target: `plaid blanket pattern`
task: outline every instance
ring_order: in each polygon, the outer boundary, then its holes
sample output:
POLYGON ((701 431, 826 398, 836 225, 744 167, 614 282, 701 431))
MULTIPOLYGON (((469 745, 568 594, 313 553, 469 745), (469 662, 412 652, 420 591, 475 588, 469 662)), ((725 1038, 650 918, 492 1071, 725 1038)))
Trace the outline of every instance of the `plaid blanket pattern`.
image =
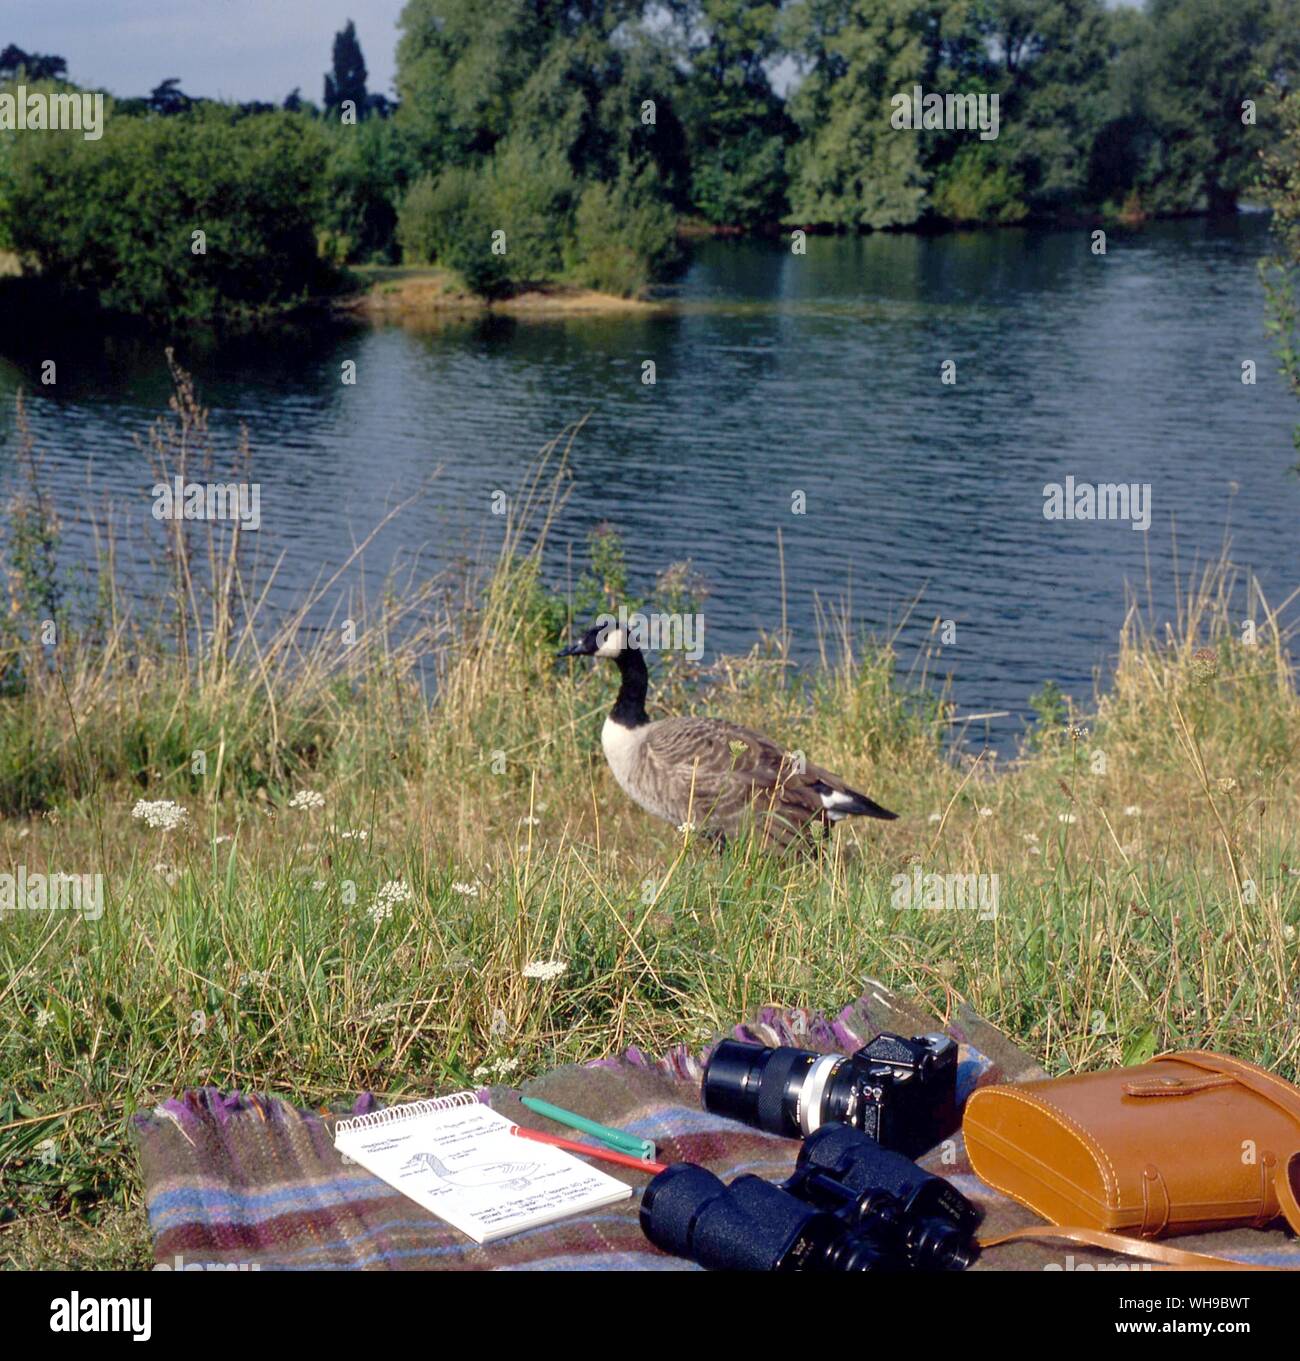
MULTIPOLYGON (((348 1111, 322 1116, 265 1096, 203 1088, 167 1101, 135 1121, 156 1262, 212 1269, 693 1270, 692 1264, 661 1254, 640 1233, 637 1196, 587 1217, 565 1220, 479 1247, 356 1165, 345 1165, 333 1146, 332 1126, 340 1116, 376 1106, 367 1093, 348 1111)), ((664 1161, 697 1161, 725 1179, 749 1172, 777 1181, 790 1173, 799 1145, 708 1114, 698 1100, 702 1058, 680 1047, 656 1061, 633 1049, 622 1057, 556 1070, 526 1084, 522 1091, 654 1140, 664 1161)), ((960 1044, 959 1099, 964 1100, 976 1086, 1043 1076, 1041 1071, 992 1027, 968 1011, 958 1010, 944 1026, 880 985, 832 1019, 804 1010, 765 1009, 734 1032, 738 1038, 829 1051, 851 1052, 882 1029, 909 1034, 946 1029, 960 1044)), ((1034 1216, 975 1178, 959 1137, 920 1161, 927 1169, 947 1176, 985 1211, 985 1234, 1036 1223, 1034 1216)), ((974 1269, 1138 1269, 1113 1255, 1080 1247, 1023 1243, 991 1250, 974 1269)), ((1262 1263, 1300 1266, 1300 1247, 1284 1230, 1242 1230, 1167 1241, 1171 1244, 1262 1263)), ((518 1092, 485 1088, 479 1096, 524 1126, 555 1129, 520 1103, 518 1092)), ((603 1163, 603 1169, 641 1190, 648 1177, 603 1163)))

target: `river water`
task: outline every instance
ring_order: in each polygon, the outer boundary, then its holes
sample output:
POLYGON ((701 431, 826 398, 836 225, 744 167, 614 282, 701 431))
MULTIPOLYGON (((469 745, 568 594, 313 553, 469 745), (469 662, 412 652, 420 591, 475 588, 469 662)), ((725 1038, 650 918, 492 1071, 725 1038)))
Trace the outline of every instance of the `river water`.
MULTIPOLYGON (((930 672, 949 674, 962 713, 1009 712, 970 731, 1006 746, 1021 727, 1030 693, 1050 678, 1084 701, 1113 653, 1130 586, 1162 613, 1173 606, 1175 578, 1230 545, 1275 602, 1300 584, 1300 490, 1290 429, 1300 416, 1271 359, 1255 267, 1268 242, 1266 221, 1246 214, 1229 222, 1186 221, 1110 232, 1105 256, 1093 254, 1088 231, 1005 230, 928 236, 811 237, 805 256, 780 242, 702 242, 663 313, 449 320, 420 326, 317 325, 221 346, 173 338, 226 446, 246 424, 260 493, 262 558, 285 552, 276 598, 287 602, 343 556, 391 505, 441 468, 429 491, 373 545, 367 576, 414 554, 432 571, 500 538, 492 493, 515 486, 543 444, 580 416, 589 418, 573 446, 573 492, 552 535, 548 571, 558 585, 577 569, 591 528, 608 522, 622 533, 635 586, 645 588, 668 563, 689 558, 711 587, 705 610, 706 651, 740 650, 782 622, 782 589, 796 657, 815 656, 813 600, 846 601, 862 629, 898 633, 901 666, 916 667, 936 618, 951 622, 930 672), (1045 519, 1045 487, 1066 480, 1135 486, 1129 514, 1150 516, 1145 532, 1130 520, 1045 519), (1258 383, 1242 384, 1245 360, 1257 363, 1258 383), (345 361, 356 363, 356 383, 340 380, 345 361)), ((13 480, 14 390, 23 386, 71 561, 89 554, 86 523, 111 500, 130 542, 154 534, 151 467, 134 443, 167 402, 162 342, 81 333, 32 345, 7 326, 0 334, 0 480, 13 480), (54 386, 38 383, 41 358, 58 362, 54 386)))

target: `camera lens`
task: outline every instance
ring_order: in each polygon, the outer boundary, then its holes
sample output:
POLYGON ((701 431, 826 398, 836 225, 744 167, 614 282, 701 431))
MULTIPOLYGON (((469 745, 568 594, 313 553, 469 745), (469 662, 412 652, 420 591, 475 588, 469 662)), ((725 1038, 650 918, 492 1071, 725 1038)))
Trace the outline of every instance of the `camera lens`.
POLYGON ((824 1055, 789 1047, 769 1048, 738 1041, 722 1041, 712 1054, 704 1077, 703 1096, 707 1110, 782 1136, 796 1138, 810 1134, 830 1118, 843 1118, 829 1112, 832 1105, 842 1104, 834 1078, 846 1059, 837 1053, 824 1055))

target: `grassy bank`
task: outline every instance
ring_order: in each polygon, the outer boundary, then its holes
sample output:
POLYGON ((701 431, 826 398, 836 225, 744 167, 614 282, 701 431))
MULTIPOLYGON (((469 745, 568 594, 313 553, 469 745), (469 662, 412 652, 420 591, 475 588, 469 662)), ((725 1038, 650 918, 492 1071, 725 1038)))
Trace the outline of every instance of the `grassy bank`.
MULTIPOLYGON (((1085 715, 1045 697, 1045 720, 1019 761, 945 756, 950 708, 900 685, 888 641, 864 645, 833 615, 821 616, 822 664, 798 674, 779 632, 705 670, 677 657, 661 661, 656 711, 707 711, 747 721, 841 772, 902 815, 895 824, 843 825, 823 859, 772 860, 741 844, 720 855, 629 805, 603 764, 597 730, 614 691, 614 670, 553 661, 569 608, 625 592, 615 543, 603 538, 570 600, 546 591, 539 566, 548 526, 562 512, 569 431, 514 493, 499 557, 453 579, 387 583, 369 607, 354 601, 323 631, 308 622, 332 601, 334 563, 299 612, 268 628, 258 580, 217 534, 158 528, 157 559, 171 587, 150 615, 124 602, 109 549, 80 609, 58 600, 57 537, 35 473, 7 520, 8 606, 0 639, 0 872, 103 874, 103 915, 25 910, 0 915, 0 1262, 147 1265, 149 1246, 127 1118, 188 1085, 255 1088, 316 1106, 368 1088, 394 1099, 481 1081, 514 1081, 563 1061, 706 1040, 765 1002, 840 1007, 872 977, 924 996, 940 1014, 963 997, 1056 1072, 1136 1060, 1169 1045, 1220 1047, 1295 1075, 1300 1064, 1300 844, 1295 766, 1300 710, 1285 647, 1257 593, 1243 605, 1227 563, 1190 582, 1176 626, 1154 633, 1135 609, 1119 642, 1117 668, 1085 715), (998 875, 997 914, 899 908, 892 886, 919 865, 923 872, 998 875), (132 816, 140 800, 173 802, 176 812, 132 816), (1241 642, 1242 608, 1257 621, 1255 642, 1241 642), (41 622, 58 618, 57 641, 41 643, 41 622)), ((149 441, 155 471, 204 466, 207 421, 181 374, 177 404, 149 441)), ((697 589, 680 567, 661 577, 656 600, 672 608, 697 589)))
POLYGON ((525 315, 548 314, 649 312, 657 305, 634 297, 623 297, 561 282, 549 283, 526 287, 508 297, 487 299, 471 291, 455 272, 435 266, 356 266, 349 269, 349 287, 335 304, 339 310, 378 319, 436 314, 488 311, 525 315))

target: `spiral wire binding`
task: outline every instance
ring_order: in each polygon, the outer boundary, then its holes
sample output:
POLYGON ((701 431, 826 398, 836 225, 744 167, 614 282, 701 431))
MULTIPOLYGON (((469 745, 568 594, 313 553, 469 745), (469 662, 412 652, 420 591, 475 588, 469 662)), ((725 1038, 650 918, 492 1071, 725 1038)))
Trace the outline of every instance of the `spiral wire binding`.
POLYGON ((445 1110, 479 1104, 477 1094, 472 1091, 465 1091, 438 1098, 430 1099, 408 1104, 388 1107, 378 1111, 340 1121, 335 1128, 335 1137, 341 1134, 387 1126, 445 1110))

